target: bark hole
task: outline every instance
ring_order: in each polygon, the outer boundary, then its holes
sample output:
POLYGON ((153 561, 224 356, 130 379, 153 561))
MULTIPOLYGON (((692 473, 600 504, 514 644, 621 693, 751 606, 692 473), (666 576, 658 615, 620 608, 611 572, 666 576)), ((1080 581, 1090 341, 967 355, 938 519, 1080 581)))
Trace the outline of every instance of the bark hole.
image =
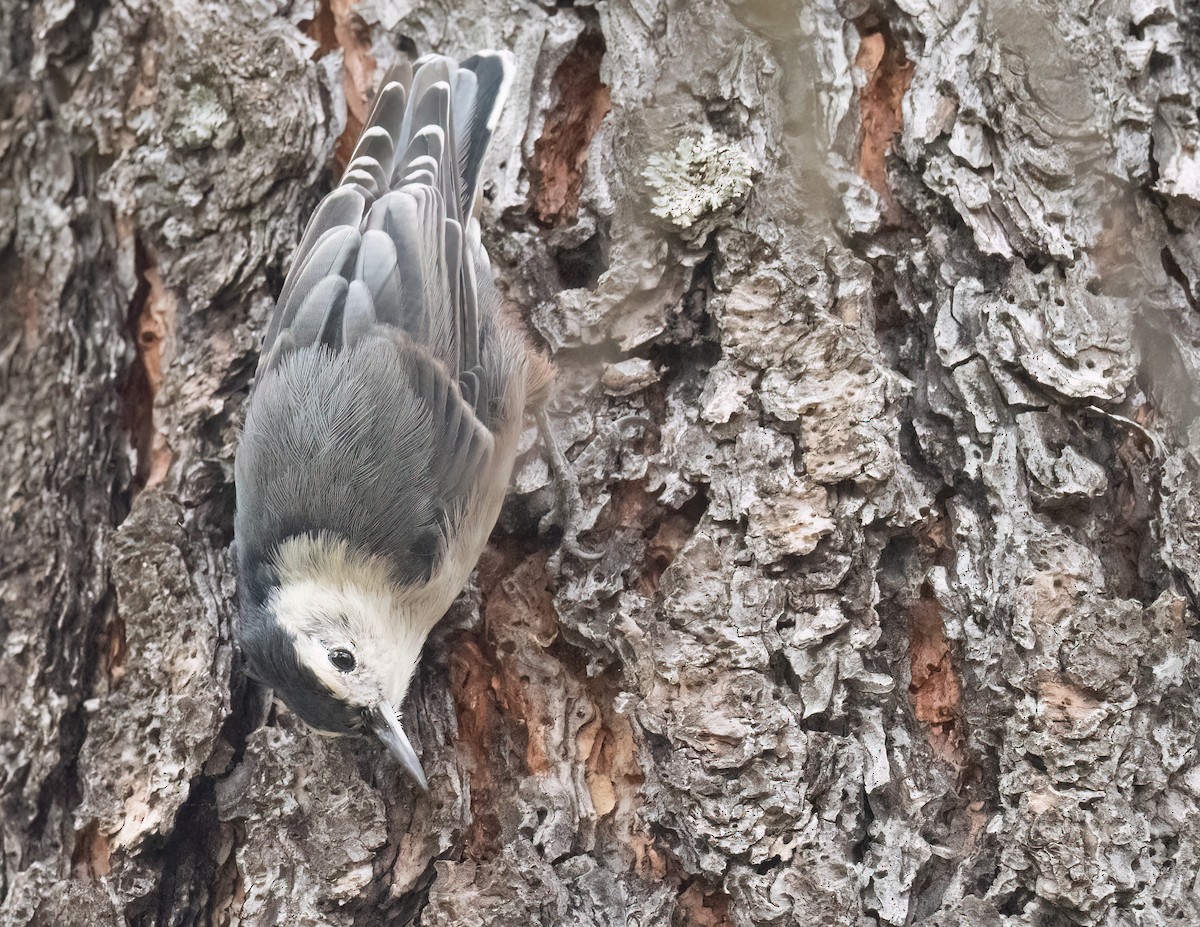
POLYGON ((536 142, 533 162, 530 166, 532 205, 532 214, 542 226, 551 227, 569 224, 576 219, 590 144, 602 120, 611 108, 609 88, 601 82, 600 67, 606 48, 603 36, 598 31, 587 31, 579 39, 572 50, 561 63, 551 82, 557 99, 547 115, 541 137, 536 142))
POLYGON ((371 52, 371 39, 370 30, 362 18, 352 11, 355 0, 319 0, 314 18, 300 22, 300 28, 319 45, 312 58, 317 61, 340 48, 344 54, 343 84, 347 108, 346 125, 335 146, 334 159, 339 171, 345 168, 350 159, 368 113, 370 98, 375 89, 376 62, 371 52))
POLYGON ((867 81, 859 97, 862 127, 858 153, 857 173, 872 186, 884 201, 886 218, 894 224, 901 218, 900 207, 895 201, 888 181, 886 159, 895 136, 901 130, 903 122, 902 101, 913 76, 915 66, 907 58, 887 23, 864 17, 856 23, 860 31, 861 40, 855 64, 867 74, 867 81))

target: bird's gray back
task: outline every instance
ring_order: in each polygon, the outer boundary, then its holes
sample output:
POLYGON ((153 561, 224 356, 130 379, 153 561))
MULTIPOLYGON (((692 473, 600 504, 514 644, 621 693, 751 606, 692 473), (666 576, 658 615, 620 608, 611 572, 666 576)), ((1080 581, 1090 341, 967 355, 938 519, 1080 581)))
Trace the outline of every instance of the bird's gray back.
POLYGON ((241 556, 252 561, 265 560, 280 542, 303 533, 330 532, 367 551, 393 558, 397 582, 414 582, 428 576, 440 544, 442 517, 434 458, 445 451, 430 412, 422 400, 414 369, 387 338, 367 338, 338 353, 321 346, 291 353, 263 383, 244 430, 237 460, 239 499, 236 529, 241 556))
POLYGON ((339 187, 323 200, 308 225, 269 326, 237 460, 237 540, 245 581, 260 589, 256 576, 278 544, 292 536, 329 531, 372 553, 390 556, 398 582, 425 580, 436 566, 449 527, 491 467, 492 432, 522 410, 505 408, 506 384, 520 367, 523 346, 495 321, 498 303, 475 217, 479 169, 509 78, 509 58, 499 53, 483 53, 460 64, 442 56, 422 60, 415 75, 401 67, 389 73, 339 187))

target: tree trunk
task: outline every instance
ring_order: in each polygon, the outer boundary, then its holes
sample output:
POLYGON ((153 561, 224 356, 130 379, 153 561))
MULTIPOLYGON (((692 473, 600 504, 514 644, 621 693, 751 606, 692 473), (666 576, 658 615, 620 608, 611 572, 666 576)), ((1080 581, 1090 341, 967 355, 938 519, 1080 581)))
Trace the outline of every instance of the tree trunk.
POLYGON ((225 0, 0 0, 0 920, 5 925, 903 925, 1196 925, 1200 890, 1200 400, 1200 15, 1171 0, 1133 1, 604 0, 540 5, 529 0, 225 0), (406 713, 433 790, 420 795, 376 744, 318 738, 243 679, 233 645, 232 461, 258 341, 302 226, 354 141, 376 75, 400 52, 465 54, 487 46, 513 49, 520 69, 486 169, 485 235, 506 300, 561 367, 551 414, 581 483, 593 563, 558 550, 545 457, 531 429, 512 495, 474 583, 431 637, 406 713))

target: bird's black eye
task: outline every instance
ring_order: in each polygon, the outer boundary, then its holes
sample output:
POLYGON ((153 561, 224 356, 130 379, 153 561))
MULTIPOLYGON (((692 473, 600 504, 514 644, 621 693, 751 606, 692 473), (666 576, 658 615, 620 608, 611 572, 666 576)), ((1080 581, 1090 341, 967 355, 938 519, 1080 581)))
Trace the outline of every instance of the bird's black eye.
POLYGON ((356 660, 354 656, 349 650, 339 648, 328 651, 328 656, 331 663, 336 669, 342 672, 350 672, 354 670, 356 666, 356 660))

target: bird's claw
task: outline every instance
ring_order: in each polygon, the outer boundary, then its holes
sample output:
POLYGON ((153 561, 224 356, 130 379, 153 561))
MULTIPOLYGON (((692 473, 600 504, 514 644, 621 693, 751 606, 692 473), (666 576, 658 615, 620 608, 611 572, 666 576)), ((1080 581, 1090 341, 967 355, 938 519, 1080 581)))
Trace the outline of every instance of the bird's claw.
POLYGON ((578 480, 573 468, 556 442, 547 414, 544 409, 537 412, 537 421, 549 460, 554 482, 555 508, 546 517, 559 523, 563 531, 561 548, 581 560, 593 562, 603 558, 604 552, 585 547, 579 541, 584 507, 578 480))

